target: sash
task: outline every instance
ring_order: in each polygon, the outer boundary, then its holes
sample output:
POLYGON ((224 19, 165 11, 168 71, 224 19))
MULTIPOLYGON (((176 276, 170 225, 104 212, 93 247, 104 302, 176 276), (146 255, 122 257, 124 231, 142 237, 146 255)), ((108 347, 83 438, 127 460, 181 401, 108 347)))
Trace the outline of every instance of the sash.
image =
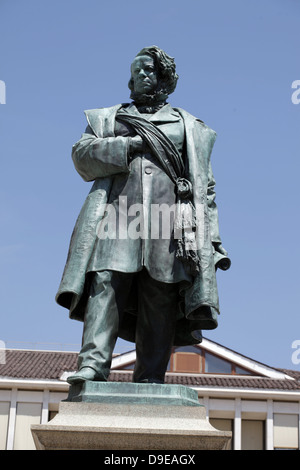
POLYGON ((183 160, 177 149, 171 140, 153 123, 145 119, 141 116, 129 114, 125 109, 120 109, 116 115, 116 119, 128 123, 145 142, 148 146, 153 154, 158 160, 167 174, 175 185, 177 198, 175 220, 173 234, 173 238, 177 240, 177 244, 176 257, 182 261, 190 274, 196 275, 199 270, 200 262, 197 252, 196 237, 196 212, 191 200, 193 191, 191 182, 184 177, 185 172, 185 168, 183 160))

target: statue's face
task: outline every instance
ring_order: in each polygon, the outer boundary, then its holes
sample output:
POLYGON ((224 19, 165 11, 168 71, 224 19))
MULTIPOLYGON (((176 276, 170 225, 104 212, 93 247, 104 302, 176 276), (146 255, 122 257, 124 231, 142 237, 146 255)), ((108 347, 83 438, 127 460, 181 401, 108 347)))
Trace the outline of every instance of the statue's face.
POLYGON ((149 56, 145 55, 143 56, 139 56, 135 58, 131 66, 131 73, 133 81, 134 91, 136 93, 145 94, 149 94, 155 90, 157 86, 158 82, 157 77, 157 73, 155 68, 154 59, 149 56))

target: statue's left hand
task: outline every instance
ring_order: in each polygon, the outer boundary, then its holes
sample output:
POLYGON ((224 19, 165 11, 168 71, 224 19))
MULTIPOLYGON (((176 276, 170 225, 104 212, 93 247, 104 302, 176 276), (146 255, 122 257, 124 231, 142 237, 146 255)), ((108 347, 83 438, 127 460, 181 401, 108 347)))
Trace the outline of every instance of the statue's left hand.
POLYGON ((214 247, 216 251, 226 256, 228 255, 228 253, 224 248, 221 243, 214 243, 214 247))

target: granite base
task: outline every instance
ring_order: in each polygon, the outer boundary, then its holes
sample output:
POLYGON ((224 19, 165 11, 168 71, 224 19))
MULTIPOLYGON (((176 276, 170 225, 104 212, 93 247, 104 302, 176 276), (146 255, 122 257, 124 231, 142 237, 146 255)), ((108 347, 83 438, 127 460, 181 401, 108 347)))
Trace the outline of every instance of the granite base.
POLYGON ((173 385, 139 384, 121 383, 86 382, 82 385, 71 386, 68 398, 59 404, 59 412, 49 423, 42 425, 32 425, 31 430, 37 449, 54 450, 202 450, 217 450, 226 449, 231 438, 231 432, 215 430, 206 418, 205 408, 198 401, 197 392, 188 387, 173 385))

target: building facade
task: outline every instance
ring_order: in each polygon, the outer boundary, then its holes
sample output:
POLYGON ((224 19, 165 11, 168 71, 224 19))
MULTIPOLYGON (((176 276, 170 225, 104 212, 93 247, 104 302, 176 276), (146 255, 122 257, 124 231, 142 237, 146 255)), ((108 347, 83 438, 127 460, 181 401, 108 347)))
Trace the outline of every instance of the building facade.
MULTIPOLYGON (((217 343, 204 339, 200 345, 174 349, 166 376, 166 383, 179 384, 190 387, 197 391, 200 403, 205 406, 207 418, 215 428, 232 431, 231 450, 251 450, 300 449, 300 372, 296 371, 276 369, 255 361, 217 343)), ((1 350, 0 365, 0 450, 30 450, 35 448, 30 429, 31 424, 44 424, 53 418, 58 411, 59 403, 67 397, 69 387, 66 378, 76 370, 77 352, 25 350, 7 349, 1 350)), ((109 381, 131 382, 135 358, 135 350, 114 356, 109 381)))

